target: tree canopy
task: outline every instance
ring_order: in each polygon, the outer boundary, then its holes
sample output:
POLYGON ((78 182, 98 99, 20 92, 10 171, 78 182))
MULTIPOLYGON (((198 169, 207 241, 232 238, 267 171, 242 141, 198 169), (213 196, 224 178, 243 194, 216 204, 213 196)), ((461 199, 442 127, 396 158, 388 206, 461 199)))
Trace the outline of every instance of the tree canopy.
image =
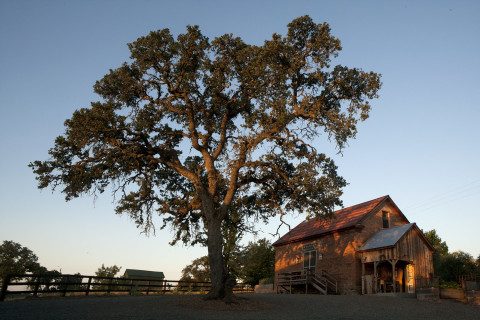
POLYGON ((441 265, 445 258, 449 253, 448 245, 440 237, 435 229, 433 229, 425 232, 421 230, 430 244, 431 244, 434 249, 433 260, 434 271, 437 275, 439 274, 441 265))
POLYGON ((116 276, 121 269, 122 268, 115 265, 109 267, 105 267, 103 263, 102 266, 96 270, 95 275, 98 277, 107 277, 112 278, 116 276))
POLYGON ((274 276, 275 260, 275 253, 274 249, 269 241, 265 239, 260 239, 256 242, 249 242, 247 246, 241 251, 241 268, 240 275, 244 283, 254 286, 260 283, 260 279, 271 278, 274 276))
POLYGON ((28 272, 34 272, 38 271, 41 267, 38 262, 38 258, 33 252, 33 251, 25 247, 18 243, 11 241, 3 241, 2 245, 0 245, 0 282, 4 283, 3 281, 7 275, 20 274, 24 274, 28 272))
POLYGON ((367 119, 370 109, 369 100, 376 97, 381 84, 379 74, 339 65, 331 67, 331 61, 341 49, 340 40, 331 35, 328 23, 315 24, 309 16, 303 16, 290 22, 286 36, 275 34, 262 45, 251 45, 228 33, 211 41, 202 34, 198 26, 187 26, 186 32, 174 38, 168 29, 154 31, 128 45, 131 53, 130 60, 104 76, 93 88, 102 99, 76 111, 65 123, 66 132, 56 139, 48 160, 30 163, 41 188, 60 188, 68 200, 84 194, 104 192, 110 185, 117 200, 116 213, 127 214, 146 232, 153 230, 155 214, 162 218, 161 229, 170 224, 175 232, 174 242, 207 243, 212 279, 211 299, 231 296, 226 285, 228 277, 222 255, 224 224, 235 223, 237 228, 248 229, 252 222, 296 211, 305 212, 308 217, 332 215, 335 206, 343 204, 339 198, 346 183, 338 173, 334 161, 319 150, 315 141, 322 136, 334 143, 341 152, 349 140, 356 136, 358 122, 367 119), (232 220, 232 213, 241 215, 232 220))
POLYGON ((434 271, 435 275, 440 277, 441 281, 451 281, 456 282, 458 277, 467 276, 480 275, 480 265, 479 260, 475 261, 472 255, 466 252, 460 250, 452 253, 449 252, 448 246, 445 241, 443 241, 434 229, 424 232, 423 232, 426 238, 434 248, 435 250, 433 257, 434 271))
POLYGON ((208 256, 203 256, 192 261, 192 263, 186 266, 182 271, 182 275, 179 281, 187 281, 206 282, 210 282, 210 269, 209 265, 208 256))
MULTIPOLYGON (((102 266, 95 271, 95 276, 99 277, 112 278, 116 277, 116 276, 121 269, 122 268, 115 265, 107 267, 105 267, 103 263, 102 266)), ((99 290, 107 290, 109 286, 109 284, 114 283, 118 283, 118 279, 113 281, 110 279, 95 279, 95 283, 99 283, 94 286, 94 289, 99 290)))
MULTIPOLYGON (((270 242, 266 239, 260 239, 255 242, 249 242, 246 246, 237 248, 229 257, 230 259, 225 261, 230 272, 230 275, 241 280, 244 283, 253 286, 257 285, 261 279, 274 277, 275 252, 270 242)), ((204 256, 194 260, 182 270, 182 274, 181 281, 189 281, 210 282, 210 269, 208 256, 204 256)))
POLYGON ((435 254, 441 255, 443 256, 447 255, 449 250, 447 245, 445 241, 442 241, 442 240, 435 229, 430 230, 425 232, 421 230, 423 234, 424 234, 426 238, 435 250, 435 254))
POLYGON ((447 281, 458 281, 457 277, 466 276, 471 276, 480 275, 480 266, 477 265, 472 255, 466 252, 460 250, 448 254, 442 258, 438 268, 438 272, 437 274, 442 280, 447 281))

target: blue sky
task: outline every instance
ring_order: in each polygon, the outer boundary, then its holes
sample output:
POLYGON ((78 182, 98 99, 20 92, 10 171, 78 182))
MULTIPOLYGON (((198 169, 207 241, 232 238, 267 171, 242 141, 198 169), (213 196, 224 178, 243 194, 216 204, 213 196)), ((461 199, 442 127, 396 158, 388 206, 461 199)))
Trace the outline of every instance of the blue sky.
MULTIPOLYGON (((163 271, 169 279, 178 279, 182 268, 192 260, 206 253, 207 249, 167 245, 173 236, 168 230, 158 231, 156 236, 145 237, 127 217, 114 215, 111 195, 107 194, 94 199, 87 196, 66 203, 62 194, 38 190, 28 163, 35 160, 45 160, 56 136, 64 133, 63 123, 78 108, 85 107, 99 98, 93 92, 92 85, 111 69, 118 67, 130 57, 126 44, 153 30, 169 28, 174 35, 185 31, 185 26, 198 24, 205 35, 212 39, 225 33, 232 33, 248 43, 261 44, 275 32, 285 34, 287 24, 296 17, 308 14, 318 23, 328 21, 334 35, 342 41, 343 50, 333 64, 341 64, 381 73, 383 85, 379 99, 372 102, 371 117, 359 126, 359 132, 341 157, 323 140, 316 143, 335 158, 340 172, 349 183, 342 198, 346 207, 389 194, 406 216, 425 230, 435 229, 452 251, 463 250, 477 257, 480 253, 478 235, 480 220, 478 201, 480 197, 480 104, 479 99, 480 3, 475 1, 169 1, 20 1, 2 0, 0 4, 0 234, 0 241, 13 240, 33 250, 46 267, 68 273, 92 274, 101 264, 143 269, 163 271)), ((272 221, 259 236, 274 240, 270 233, 276 230, 277 221, 272 221)), ((293 226, 301 222, 304 217, 300 214, 288 219, 293 226)))

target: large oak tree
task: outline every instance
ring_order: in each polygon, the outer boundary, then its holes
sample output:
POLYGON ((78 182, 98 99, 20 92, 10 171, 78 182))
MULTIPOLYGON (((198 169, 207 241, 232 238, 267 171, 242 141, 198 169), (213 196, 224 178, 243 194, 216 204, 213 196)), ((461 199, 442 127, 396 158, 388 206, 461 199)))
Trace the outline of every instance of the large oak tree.
POLYGON ((246 230, 249 222, 295 211, 306 212, 308 217, 330 215, 336 205, 341 205, 339 198, 346 183, 337 173, 337 168, 332 160, 316 148, 313 141, 323 136, 342 150, 349 139, 355 137, 357 122, 367 118, 370 110, 369 100, 375 98, 381 85, 378 74, 338 65, 331 67, 331 60, 341 49, 340 41, 331 35, 328 24, 315 24, 310 17, 304 16, 290 22, 286 36, 276 34, 262 45, 249 45, 237 37, 226 34, 211 41, 200 32, 198 26, 188 26, 186 33, 173 37, 167 29, 155 31, 128 45, 131 52, 130 60, 117 69, 111 71, 95 84, 94 90, 102 99, 89 107, 78 110, 65 122, 66 132, 56 139, 54 147, 49 151, 50 159, 31 163, 41 188, 60 187, 67 200, 86 194, 105 191, 111 185, 118 201, 115 212, 129 214, 144 231, 153 229, 153 216, 159 215, 163 222, 161 226, 172 225, 175 232, 175 239, 190 243, 206 241, 211 272, 212 287, 208 298, 230 298, 231 290, 222 255, 223 233, 231 227, 246 230))

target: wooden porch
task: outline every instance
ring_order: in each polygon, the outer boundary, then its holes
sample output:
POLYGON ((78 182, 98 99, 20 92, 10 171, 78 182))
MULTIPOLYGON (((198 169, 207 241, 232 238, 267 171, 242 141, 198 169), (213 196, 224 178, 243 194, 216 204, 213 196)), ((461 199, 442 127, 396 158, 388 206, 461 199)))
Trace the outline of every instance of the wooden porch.
POLYGON ((324 270, 319 273, 312 272, 308 269, 304 271, 283 272, 277 274, 276 283, 276 293, 288 293, 292 294, 292 291, 296 289, 304 288, 306 295, 309 288, 314 288, 318 292, 325 295, 330 294, 338 294, 338 285, 336 279, 324 270))
POLYGON ((384 259, 368 262, 362 261, 362 294, 389 293, 414 293, 415 288, 414 277, 414 266, 410 260, 388 259, 381 257, 384 259), (373 273, 366 273, 367 266, 373 267, 373 273), (381 266, 381 271, 379 266, 381 266))

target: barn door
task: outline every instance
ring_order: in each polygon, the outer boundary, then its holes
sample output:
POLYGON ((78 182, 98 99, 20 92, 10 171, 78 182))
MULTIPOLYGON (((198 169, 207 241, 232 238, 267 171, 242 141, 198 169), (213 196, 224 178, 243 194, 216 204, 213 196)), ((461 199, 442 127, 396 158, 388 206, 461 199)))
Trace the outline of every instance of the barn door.
POLYGON ((365 275, 364 277, 365 285, 364 283, 366 290, 366 294, 371 294, 373 293, 374 275, 365 275))
POLYGON ((311 251, 305 251, 304 254, 304 271, 307 271, 311 273, 315 273, 316 269, 316 261, 317 251, 315 250, 311 251))
POLYGON ((409 263, 406 267, 406 277, 405 277, 407 293, 415 293, 415 282, 414 265, 410 264, 409 263))

